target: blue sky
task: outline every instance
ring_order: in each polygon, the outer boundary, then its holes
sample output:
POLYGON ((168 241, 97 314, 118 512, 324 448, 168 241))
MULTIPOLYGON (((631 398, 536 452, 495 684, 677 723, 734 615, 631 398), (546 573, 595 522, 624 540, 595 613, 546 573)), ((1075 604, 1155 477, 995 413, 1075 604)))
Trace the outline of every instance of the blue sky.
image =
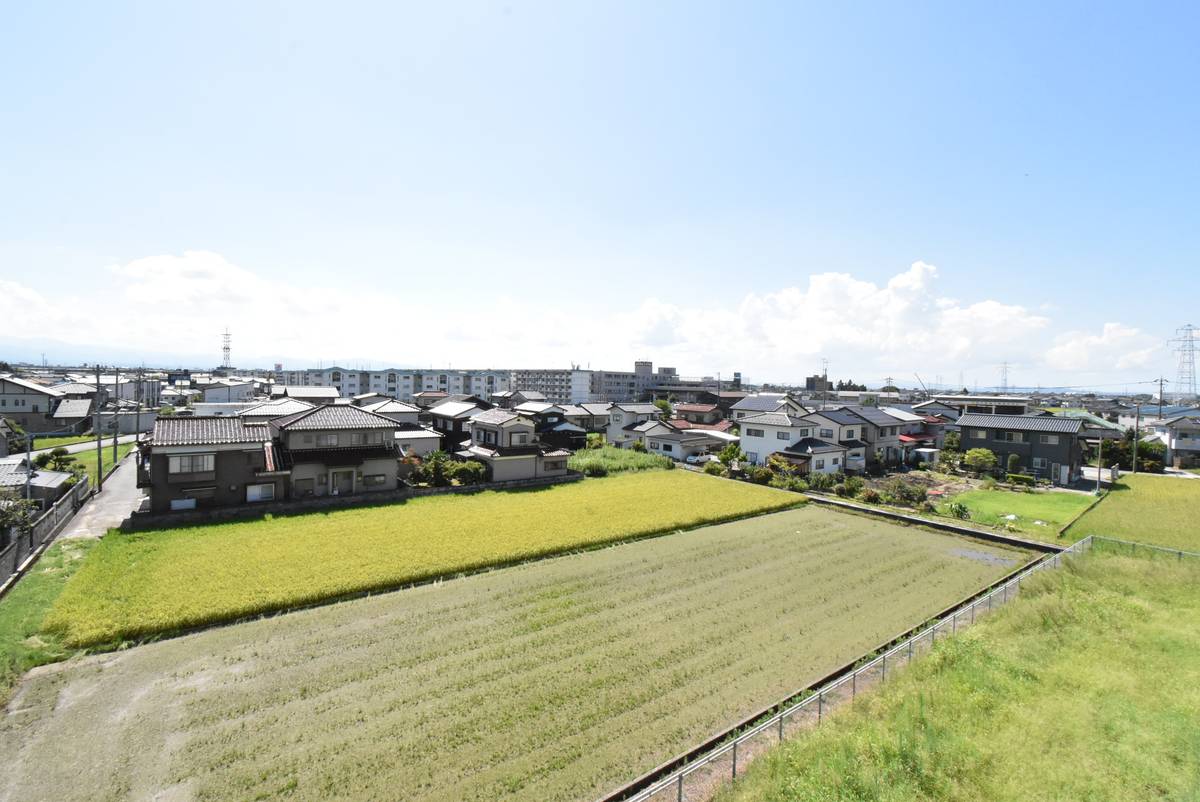
POLYGON ((0 289, 20 312, 0 338, 0 353, 68 359, 111 353, 212 365, 228 324, 239 364, 330 362, 523 366, 575 362, 618 369, 645 357, 690 374, 741 371, 758 380, 800 378, 829 358, 832 373, 874 382, 887 375, 994 384, 1006 359, 1013 384, 1119 384, 1175 374, 1166 339, 1199 314, 1189 286, 1200 262, 1197 210, 1200 60, 1194 7, 1073 4, 824 5, 665 3, 356 4, 171 3, 9 7, 0 40, 0 289), (102 325, 90 313, 120 309, 102 325))

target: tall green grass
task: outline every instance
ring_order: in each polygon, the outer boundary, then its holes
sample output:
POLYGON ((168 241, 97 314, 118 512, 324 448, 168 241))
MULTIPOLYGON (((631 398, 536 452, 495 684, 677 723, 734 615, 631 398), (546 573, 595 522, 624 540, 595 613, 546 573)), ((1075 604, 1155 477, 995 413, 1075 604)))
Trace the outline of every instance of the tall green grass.
POLYGON ((568 468, 582 472, 588 475, 599 476, 626 472, 674 468, 674 463, 669 457, 610 446, 604 446, 598 449, 588 449, 575 452, 568 460, 568 468))
POLYGON ((1056 538, 1059 528, 1066 524, 1091 504, 1094 498, 1088 495, 1059 491, 1016 492, 1007 490, 973 490, 956 495, 940 506, 939 512, 946 514, 946 506, 955 502, 964 504, 971 511, 971 521, 991 526, 1009 525, 1019 530, 1044 540, 1052 540, 1056 538), (1007 515, 1016 515, 1016 520, 1008 520, 1007 515))
POLYGON ((1134 802, 1169 799, 1194 801, 1200 788, 1200 666, 1195 645, 1200 642, 1200 563, 1093 556, 1039 576, 1024 586, 1019 600, 957 637, 945 641, 890 683, 809 735, 783 745, 752 765, 744 778, 718 796, 719 802, 824 802, 835 800, 905 802, 920 800, 1018 802, 1029 800, 1089 800, 1093 802, 1134 802))

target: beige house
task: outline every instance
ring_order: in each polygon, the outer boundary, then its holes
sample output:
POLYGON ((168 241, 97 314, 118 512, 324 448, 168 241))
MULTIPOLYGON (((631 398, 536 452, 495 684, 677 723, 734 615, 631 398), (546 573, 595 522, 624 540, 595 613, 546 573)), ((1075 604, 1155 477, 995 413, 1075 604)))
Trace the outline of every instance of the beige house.
POLYGON ((609 444, 619 447, 629 447, 633 442, 642 440, 643 432, 638 427, 648 422, 662 420, 663 410, 651 403, 615 403, 609 409, 609 421, 606 433, 606 438, 609 444))
POLYGON ((538 441, 534 420, 512 411, 498 408, 477 414, 471 420, 470 445, 455 453, 459 458, 477 460, 489 466, 492 481, 507 481, 565 475, 570 452, 564 449, 549 448, 538 441))
POLYGON ((349 494, 396 489, 398 485, 398 455, 395 434, 400 425, 394 420, 351 405, 323 405, 292 415, 270 421, 269 425, 278 442, 281 468, 290 470, 292 498, 349 494))

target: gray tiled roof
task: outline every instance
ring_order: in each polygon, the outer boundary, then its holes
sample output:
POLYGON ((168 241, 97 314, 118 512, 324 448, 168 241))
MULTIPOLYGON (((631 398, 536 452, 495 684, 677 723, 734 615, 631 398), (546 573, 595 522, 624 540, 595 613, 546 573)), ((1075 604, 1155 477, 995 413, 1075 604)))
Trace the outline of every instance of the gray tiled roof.
POLYGON ((271 420, 271 427, 283 431, 328 430, 339 429, 396 429, 397 421, 351 405, 328 405, 316 407, 293 415, 271 420))
POLYGON ((453 418, 468 417, 473 417, 474 413, 482 411, 482 408, 473 403, 458 401, 446 401, 436 405, 429 409, 429 413, 441 417, 453 418))
POLYGON ((883 411, 875 407, 864 406, 860 405, 847 405, 842 408, 877 426, 893 426, 897 425, 897 420, 883 411))
POLYGON ((392 399, 382 401, 365 405, 361 408, 378 414, 399 413, 417 413, 421 412, 420 408, 404 402, 392 399))
POLYGON ((813 424, 804 420, 799 417, 780 412, 769 412, 747 417, 737 421, 741 425, 756 424, 778 426, 793 427, 798 426, 812 428, 813 424))
POLYGON ((845 451, 846 447, 842 445, 836 444, 817 438, 803 438, 788 446, 783 451, 794 454, 812 454, 845 451))
POLYGON ((614 403, 610 409, 617 409, 634 414, 649 414, 662 413, 662 410, 657 406, 651 403, 623 403, 614 403))
POLYGON ((314 408, 314 404, 295 398, 281 397, 281 398, 246 408, 236 414, 243 416, 258 417, 270 416, 275 417, 281 417, 295 414, 314 408))
POLYGON ((92 403, 90 399, 68 399, 59 403, 52 417, 55 419, 63 419, 82 418, 87 417, 90 413, 92 403))
POLYGON ((523 416, 511 411, 497 408, 482 412, 472 417, 472 421, 486 424, 501 425, 515 419, 521 418, 523 416))
POLYGON ((1066 433, 1078 433, 1083 425, 1082 419, 1045 416, 1039 417, 1032 417, 1012 415, 994 415, 974 413, 967 413, 958 418, 957 425, 961 428, 974 428, 1037 432, 1066 433))
POLYGON ((262 424, 248 424, 239 417, 231 416, 203 417, 187 417, 168 416, 156 418, 152 441, 155 446, 195 445, 210 445, 265 442, 271 439, 270 427, 262 424))
POLYGON ((731 410, 746 411, 773 412, 790 399, 784 395, 763 395, 748 395, 732 405, 731 410))

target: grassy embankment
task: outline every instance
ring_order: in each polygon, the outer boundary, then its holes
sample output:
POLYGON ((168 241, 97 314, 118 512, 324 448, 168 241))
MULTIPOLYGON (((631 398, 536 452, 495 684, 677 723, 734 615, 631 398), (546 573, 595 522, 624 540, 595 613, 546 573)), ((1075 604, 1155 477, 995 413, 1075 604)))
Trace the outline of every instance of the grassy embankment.
POLYGON ((970 523, 995 527, 1012 526, 1021 532, 1041 540, 1055 540, 1059 529, 1088 507, 1095 498, 1082 494, 1054 491, 1017 492, 1006 490, 984 490, 980 489, 958 494, 939 506, 939 514, 946 515, 947 505, 956 502, 965 505, 971 512, 970 523), (1009 514, 1017 516, 1015 520, 1006 519, 1009 514))
POLYGON ((1100 503, 1086 513, 1066 531, 1066 539, 1077 540, 1087 535, 1098 535, 1192 551, 1200 551, 1200 481, 1144 474, 1133 475, 1125 474, 1100 503))
POLYGON ((1024 802, 1028 800, 1089 800, 1093 802, 1150 802, 1164 799, 1195 800, 1200 783, 1200 670, 1195 644, 1200 641, 1200 561, 1152 560, 1096 555, 1059 571, 1044 573, 1023 588, 1021 599, 959 636, 939 643, 933 653, 826 725, 778 748, 752 765, 745 777, 718 796, 719 802, 821 802, 828 800, 877 800, 881 802, 1024 802))
POLYGON ((85 556, 97 541, 90 539, 76 539, 52 544, 26 575, 0 601, 0 702, 6 699, 13 684, 26 671, 32 667, 60 660, 71 652, 60 640, 41 631, 43 619, 69 578, 81 565, 85 556))
POLYGON ((795 494, 675 470, 584 481, 541 489, 418 498, 401 504, 130 534, 111 534, 100 543, 54 605, 45 625, 71 645, 84 646, 178 630, 318 602, 357 593, 391 589, 409 583, 512 562, 786 508, 804 501, 795 494))

